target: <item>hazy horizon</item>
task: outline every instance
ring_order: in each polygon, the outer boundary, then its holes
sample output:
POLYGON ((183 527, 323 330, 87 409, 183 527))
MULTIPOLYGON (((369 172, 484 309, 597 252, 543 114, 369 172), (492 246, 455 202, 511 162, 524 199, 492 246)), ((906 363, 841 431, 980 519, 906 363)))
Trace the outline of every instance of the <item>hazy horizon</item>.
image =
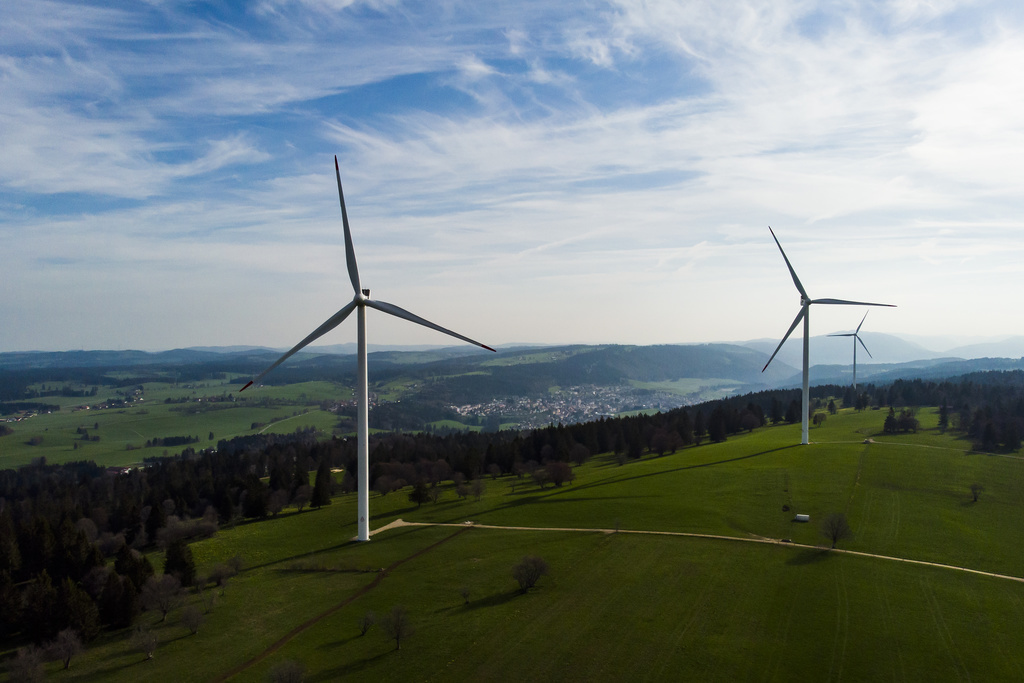
MULTIPOLYGON (((1024 335, 997 335, 991 336, 951 335, 924 336, 909 334, 869 332, 862 331, 861 336, 869 341, 873 338, 894 337, 919 346, 932 353, 941 354, 963 347, 996 344, 1009 341, 1019 341, 1024 349, 1024 335)), ((44 349, 17 349, 0 353, 64 353, 87 352, 128 352, 159 353, 178 350, 217 351, 228 349, 260 349, 276 352, 284 351, 291 347, 250 344, 225 344, 221 345, 200 345, 177 347, 154 347, 148 348, 130 347, 44 349)), ((494 347, 500 350, 522 347, 548 347, 586 345, 591 346, 614 345, 649 346, 662 345, 707 345, 711 344, 744 345, 763 343, 777 344, 779 340, 770 336, 740 340, 713 340, 690 342, 660 342, 648 344, 623 344, 619 342, 601 341, 538 342, 516 341, 499 344, 494 347)), ((368 351, 414 351, 465 348, 467 353, 483 352, 475 347, 453 340, 448 343, 442 335, 440 343, 414 344, 368 343, 368 351)), ((355 353, 356 342, 313 343, 302 350, 308 353, 355 353)), ((895 362, 883 357, 875 358, 860 356, 857 364, 895 362)), ((801 344, 799 334, 795 333, 785 344, 786 349, 797 348, 801 344)), ((846 348, 851 342, 837 340, 829 343, 846 348)), ((825 339, 828 334, 812 335, 812 339, 825 339)), ((853 332, 852 328, 835 332, 853 332)), ((815 351, 812 345, 812 358, 815 351)))
MULTIPOLYGON (((733 3, 605 1, 580 5, 537 2, 453 3, 264 0, 249 5, 140 3, 112 6, 42 0, 6 6, 1 35, 0 230, 5 248, 0 351, 257 345, 288 349, 350 300, 332 158, 338 155, 362 283, 377 297, 494 347, 522 338, 567 343, 657 344, 781 338, 798 311, 799 297, 767 226, 771 225, 810 295, 897 304, 896 309, 872 309, 863 331, 936 337, 951 332, 988 337, 1024 335, 1024 323, 1006 304, 1024 285, 1024 197, 1017 186, 1024 162, 1024 81, 1024 6, 1007 1, 901 0, 864 4, 754 0, 733 3)), ((449 345, 443 335, 370 311, 369 343, 449 345)), ((864 307, 814 306, 810 321, 812 336, 853 329, 864 307)), ((354 342, 356 323, 347 321, 321 343, 354 342)))

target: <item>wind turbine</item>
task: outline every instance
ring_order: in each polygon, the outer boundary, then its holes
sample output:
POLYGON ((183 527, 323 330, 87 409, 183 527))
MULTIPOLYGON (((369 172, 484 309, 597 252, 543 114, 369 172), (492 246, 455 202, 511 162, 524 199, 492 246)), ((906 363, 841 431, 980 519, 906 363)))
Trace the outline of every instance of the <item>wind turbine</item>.
POLYGON ((369 298, 370 290, 361 288, 353 245, 347 215, 337 157, 335 156, 336 173, 342 217, 348 275, 354 291, 354 296, 352 300, 240 390, 244 390, 258 381, 298 351, 336 327, 348 317, 353 311, 357 311, 357 392, 358 409, 357 432, 358 458, 358 541, 369 541, 369 498, 368 393, 366 332, 366 311, 367 307, 422 325, 491 351, 495 349, 431 322, 395 305, 369 298))
POLYGON ((802 439, 801 444, 805 445, 809 443, 808 431, 809 395, 809 313, 811 304, 850 305, 858 305, 896 307, 894 305, 844 300, 828 298, 818 299, 811 299, 805 290, 774 233, 769 226, 771 233, 785 261, 797 290, 800 294, 801 304, 800 310, 789 329, 763 369, 764 372, 802 319, 803 323, 802 399, 802 439))
POLYGON ((859 332, 868 312, 866 312, 861 322, 856 329, 854 333, 838 333, 827 335, 831 337, 854 337, 853 350, 853 388, 856 389, 856 367, 857 343, 858 341, 872 359, 873 358, 863 341, 859 336, 859 332))

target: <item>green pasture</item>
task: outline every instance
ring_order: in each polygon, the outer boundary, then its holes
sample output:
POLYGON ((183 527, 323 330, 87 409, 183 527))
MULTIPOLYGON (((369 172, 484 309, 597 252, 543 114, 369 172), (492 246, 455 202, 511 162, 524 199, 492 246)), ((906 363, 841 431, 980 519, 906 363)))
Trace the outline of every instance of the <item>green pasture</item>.
POLYGON ((709 378, 682 378, 682 379, 651 382, 646 382, 630 379, 629 384, 635 388, 661 391, 686 396, 696 394, 707 395, 707 400, 711 400, 729 395, 741 384, 738 380, 709 378))
POLYGON ((375 535, 370 543, 355 543, 355 494, 337 496, 329 507, 238 525, 191 546, 201 572, 238 554, 247 566, 228 586, 196 636, 177 623, 179 608, 161 625, 150 612, 141 618, 155 627, 161 643, 152 662, 129 649, 126 633, 105 634, 64 672, 49 664, 50 680, 113 681, 210 681, 238 668, 234 681, 265 681, 270 668, 289 658, 305 664, 309 681, 448 680, 991 680, 1024 680, 1024 582, 823 549, 817 522, 830 512, 845 512, 855 533, 839 549, 959 566, 1018 577, 1024 576, 1024 461, 1020 457, 971 453, 967 443, 937 431, 933 413, 921 413, 918 434, 880 435, 886 411, 842 411, 811 431, 811 446, 798 446, 800 425, 771 426, 729 440, 619 464, 604 454, 575 469, 574 483, 541 488, 525 477, 486 478, 483 497, 458 499, 450 482, 438 503, 412 504, 407 490, 371 497, 372 529, 398 519, 451 526, 399 527, 375 535), (362 637, 357 623, 369 610, 381 617, 397 604, 406 608, 417 631, 396 651, 378 624, 362 637), (527 553, 544 557, 551 570, 530 593, 519 593, 510 568, 527 553), (722 535, 730 539, 632 533, 639 531, 722 535), (976 481, 985 487, 978 502, 973 502, 968 486, 976 481), (533 527, 525 530, 473 528, 466 524, 533 527), (810 514, 810 524, 793 523, 795 513, 810 514))
POLYGON ((173 436, 197 436, 201 441, 190 446, 196 449, 215 446, 218 440, 262 432, 285 433, 312 426, 329 434, 337 422, 337 416, 318 408, 323 400, 351 399, 351 390, 329 382, 311 382, 278 387, 263 387, 238 395, 239 385, 224 381, 185 385, 145 383, 142 399, 123 408, 78 409, 85 406, 94 406, 117 395, 113 389, 103 386, 96 397, 82 398, 48 397, 38 400, 61 405, 62 410, 6 424, 15 432, 0 438, 0 468, 18 467, 42 456, 52 464, 86 459, 110 466, 128 465, 140 462, 145 458, 180 452, 183 447, 143 447, 146 441, 173 436), (83 441, 78 428, 84 428, 100 441, 83 441), (233 403, 207 400, 226 396, 236 397, 233 403), (165 403, 166 398, 175 401, 188 398, 188 403, 165 403), (29 444, 35 438, 42 439, 38 445, 29 444))

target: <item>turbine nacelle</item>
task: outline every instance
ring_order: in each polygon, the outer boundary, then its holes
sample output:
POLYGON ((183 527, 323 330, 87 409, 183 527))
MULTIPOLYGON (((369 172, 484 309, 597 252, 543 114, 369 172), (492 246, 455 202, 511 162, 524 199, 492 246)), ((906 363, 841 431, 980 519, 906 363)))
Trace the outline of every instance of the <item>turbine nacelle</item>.
POLYGON ((357 346, 358 365, 357 374, 358 395, 357 438, 358 450, 357 481, 358 495, 357 511, 358 540, 363 541, 369 540, 369 504, 368 393, 365 309, 370 308, 416 323, 492 351, 495 349, 435 324, 393 304, 370 299, 370 290, 361 288, 353 243, 350 231, 337 158, 335 157, 336 173, 343 227, 347 269, 354 295, 352 300, 245 386, 242 391, 249 387, 301 349, 341 324, 354 310, 359 309, 358 319, 357 346))
POLYGON ((800 295, 801 307, 795 319, 775 350, 762 370, 764 372, 779 352, 801 321, 803 322, 802 395, 802 444, 808 444, 809 381, 809 312, 812 304, 840 305, 857 305, 895 307, 894 305, 886 304, 845 300, 831 298, 811 299, 807 293, 773 231, 768 227, 781 253, 792 278, 794 284, 800 295))

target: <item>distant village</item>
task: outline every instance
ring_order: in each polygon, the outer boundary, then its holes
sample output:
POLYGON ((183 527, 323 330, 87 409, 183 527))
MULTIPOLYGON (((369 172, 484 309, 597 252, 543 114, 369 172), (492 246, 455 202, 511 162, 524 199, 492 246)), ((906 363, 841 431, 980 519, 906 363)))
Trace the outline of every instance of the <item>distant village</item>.
POLYGON ((566 424, 581 423, 632 411, 665 411, 699 402, 695 399, 667 392, 637 389, 628 385, 616 386, 585 385, 562 388, 541 397, 508 397, 487 402, 448 407, 461 416, 481 419, 496 418, 507 423, 514 420, 514 429, 530 429, 559 423, 566 424))

